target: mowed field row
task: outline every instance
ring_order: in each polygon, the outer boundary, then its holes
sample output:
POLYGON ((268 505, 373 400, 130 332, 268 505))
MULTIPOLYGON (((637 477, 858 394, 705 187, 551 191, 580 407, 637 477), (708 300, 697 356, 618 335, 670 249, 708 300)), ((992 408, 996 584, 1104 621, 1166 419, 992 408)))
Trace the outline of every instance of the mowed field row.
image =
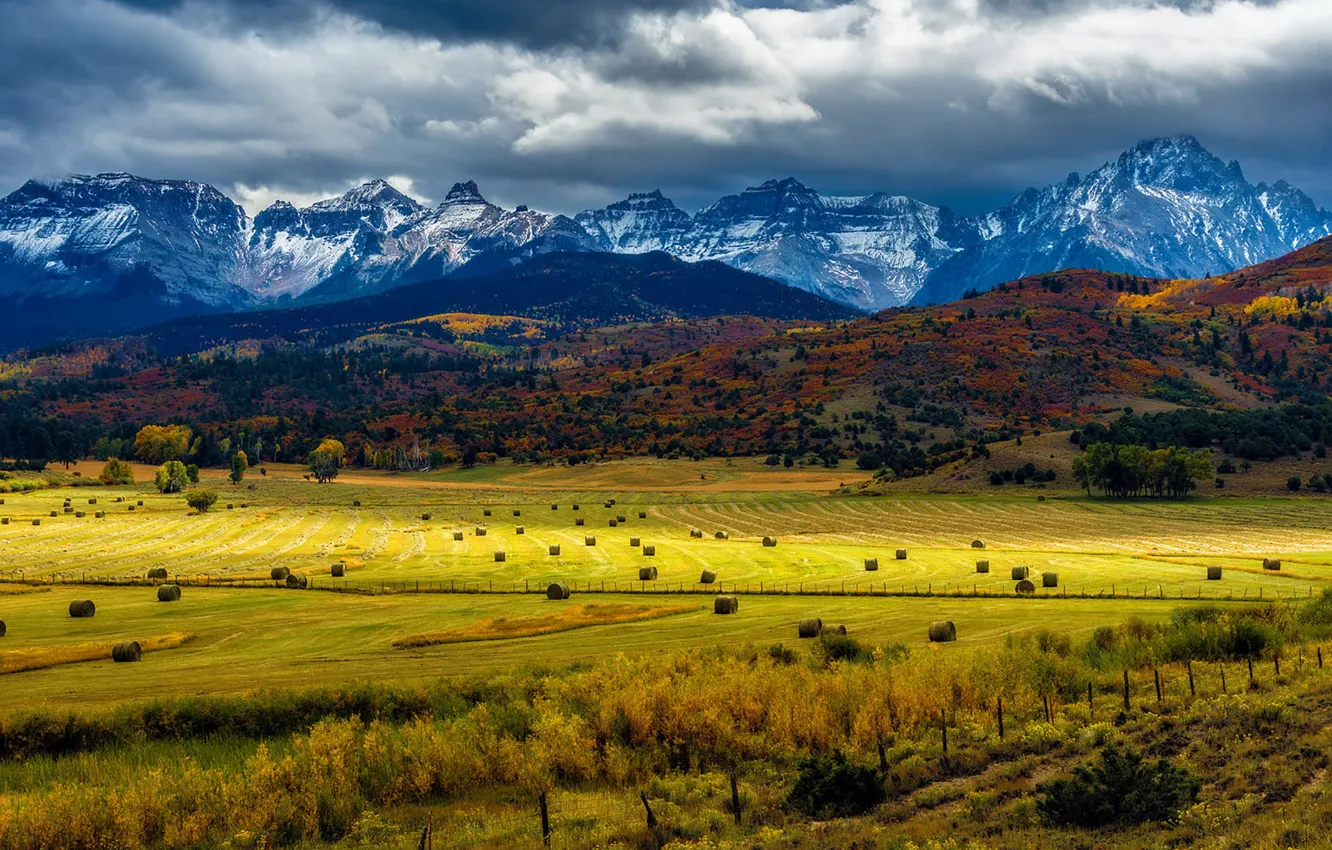
POLYGON ((65 581, 142 578, 150 568, 165 568, 173 577, 260 578, 277 566, 315 577, 328 576, 333 561, 346 561, 349 584, 482 583, 508 589, 557 580, 615 588, 638 582, 640 567, 656 566, 658 582, 638 585, 639 590, 697 585, 704 569, 715 571, 722 588, 920 591, 1012 591, 1012 567, 1029 566, 1039 587, 1043 574, 1056 573, 1057 586, 1042 593, 1123 593, 1245 598, 1307 596, 1332 579, 1332 534, 1325 504, 1311 500, 1126 504, 1053 500, 807 498, 799 501, 656 504, 642 499, 605 507, 601 501, 573 503, 452 504, 429 492, 403 505, 403 488, 393 490, 393 504, 383 502, 385 488, 310 485, 286 481, 228 493, 208 515, 189 512, 180 497, 121 490, 127 501, 114 502, 117 491, 80 489, 11 497, 0 511, 12 521, 0 528, 0 576, 65 581), (1204 581, 1208 564, 1226 568, 1221 582, 1204 581), (1264 557, 1282 557, 1281 572, 1262 570, 1264 557), (85 518, 62 513, 66 495, 85 518), (865 558, 877 558, 879 570, 866 572, 865 558), (978 559, 989 560, 990 573, 977 573, 978 559), (776 548, 760 544, 766 534, 778 538, 776 548), (655 546, 655 557, 644 556, 642 544, 655 546), (894 558, 898 547, 908 549, 905 561, 894 558))
POLYGON ((1133 615, 1160 621, 1181 602, 998 599, 994 600, 773 597, 745 597, 736 615, 715 616, 709 598, 598 594, 553 603, 540 596, 386 594, 372 597, 262 589, 186 588, 179 603, 158 603, 154 588, 56 587, 16 595, 0 594, 0 609, 9 629, 0 652, 15 653, 184 632, 194 637, 178 648, 146 653, 139 664, 116 664, 108 660, 66 664, 0 676, 0 713, 46 702, 71 708, 110 705, 151 696, 240 693, 260 688, 302 688, 364 680, 404 682, 532 667, 552 669, 614 655, 748 644, 764 650, 778 641, 806 653, 814 642, 797 639, 796 621, 813 616, 848 627, 848 632, 871 647, 903 642, 914 652, 964 652, 998 644, 1009 634, 1044 628, 1080 636, 1133 615), (638 622, 592 626, 545 635, 407 649, 394 648, 394 641, 411 635, 462 627, 499 617, 511 620, 557 616, 569 606, 583 604, 659 607, 693 606, 689 612, 638 622), (959 642, 942 647, 927 644, 927 625, 942 618, 957 623, 959 642), (70 600, 93 599, 98 609, 90 620, 67 617, 70 600))

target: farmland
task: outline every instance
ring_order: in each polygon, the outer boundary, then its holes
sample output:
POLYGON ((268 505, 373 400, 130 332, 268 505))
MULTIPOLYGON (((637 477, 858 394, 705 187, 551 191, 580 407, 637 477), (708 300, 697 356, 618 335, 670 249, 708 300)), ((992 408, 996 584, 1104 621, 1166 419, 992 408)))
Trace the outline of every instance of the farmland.
MULTIPOLYGON (((204 515, 146 486, 60 488, 6 495, 0 513, 0 741, 12 748, 32 711, 91 718, 104 731, 129 722, 127 737, 69 758, 44 755, 0 766, 0 847, 22 847, 35 818, 113 829, 97 812, 107 782, 124 782, 126 810, 155 794, 190 810, 189 830, 145 833, 155 813, 113 825, 124 846, 251 846, 288 816, 261 806, 187 802, 189 793, 148 788, 245 787, 321 763, 323 749, 449 759, 477 744, 464 729, 488 729, 486 716, 527 728, 483 775, 457 765, 473 785, 454 787, 440 774, 394 790, 362 778, 357 805, 374 814, 291 828, 290 846, 320 847, 348 835, 371 846, 415 846, 412 832, 430 807, 442 829, 439 846, 539 846, 529 795, 545 789, 555 807, 555 846, 646 846, 624 823, 640 820, 633 801, 645 786, 676 835, 704 840, 732 828, 712 817, 724 804, 719 754, 750 746, 742 775, 747 805, 795 836, 801 823, 777 814, 796 753, 848 747, 873 760, 873 737, 865 724, 885 723, 897 745, 884 757, 916 778, 892 778, 923 837, 947 831, 928 794, 961 794, 954 767, 931 748, 928 717, 951 711, 955 746, 1002 761, 1018 756, 995 749, 992 698, 1004 697, 1016 730, 1037 722, 1043 699, 1057 706, 1047 730, 1061 745, 1016 744, 1039 775, 1089 750, 1078 730, 1093 719, 1076 706, 1094 690, 1102 703, 1119 702, 1117 669, 1076 667, 1069 650, 1113 632, 1132 642, 1167 627, 1177 612, 1211 601, 1227 612, 1245 601, 1291 606, 1332 587, 1332 532, 1318 498, 1192 499, 1179 502, 1111 502, 1064 490, 855 495, 861 475, 824 469, 773 469, 756 461, 673 462, 628 461, 578 469, 511 465, 409 476, 350 470, 330 485, 307 481, 299 468, 272 465, 235 487, 205 470, 204 484, 221 495, 204 515), (251 719, 271 705, 331 705, 332 719, 292 721, 279 735, 246 732, 250 720, 234 720, 227 734, 194 734, 197 717, 230 712, 251 719), (713 740, 706 731, 785 713, 785 690, 806 699, 824 731, 803 730, 793 716, 744 745, 713 740), (796 639, 795 622, 808 616, 846 628, 855 645, 875 652, 858 664, 828 666, 824 642, 796 639), (563 732, 611 754, 595 766, 552 755, 551 711, 572 725, 563 732), (180 602, 159 603, 148 570, 163 568, 184 589, 180 602), (407 720, 382 706, 394 701, 431 704, 440 725, 407 720), (146 651, 138 664, 114 664, 108 650, 117 641, 138 640, 146 651), (503 759, 564 765, 534 779, 505 771, 503 759), (668 749, 656 752, 672 734, 698 748, 682 771, 668 749), (929 625, 943 619, 957 624, 958 642, 928 644, 929 625), (720 590, 740 595, 735 616, 715 616, 711 598, 720 590), (630 682, 656 681, 654 703, 632 707, 630 682), (308 580, 307 590, 275 586, 271 570, 283 568, 308 580), (1029 566, 1036 591, 1017 596, 1012 568, 1029 566), (70 601, 91 598, 97 614, 84 620, 67 616, 70 601), (573 589, 569 601, 548 601, 544 588, 557 580, 573 589), (893 712, 876 709, 877 687, 897 688, 893 712), (661 732, 614 731, 614 723, 661 724, 661 732), (380 729, 359 724, 386 714, 397 719, 380 729), (604 741, 627 735, 636 755, 604 741), (692 710, 712 718, 698 727, 684 719, 692 710), (657 580, 639 580, 639 567, 656 566, 657 580), (1047 652, 1056 667, 1033 678, 1047 652), (703 569, 717 572, 717 584, 699 584, 703 569), (1206 580, 1207 566, 1222 566, 1222 580, 1206 580), (1263 559, 1280 558, 1280 570, 1263 569, 1263 559), (332 576, 332 564, 345 563, 346 575, 332 576)), ((1126 665, 1137 700, 1150 707, 1151 673, 1140 658, 1155 658, 1170 683, 1150 714, 1134 715, 1120 735, 1147 743, 1172 714, 1220 711, 1221 668, 1189 667, 1200 701, 1181 695, 1186 670, 1161 645, 1126 665)), ((1298 720, 1290 738, 1317 747, 1318 645, 1299 643, 1293 673, 1261 675, 1253 699, 1282 701, 1298 720)), ((1020 814, 1012 835, 994 846, 1023 846, 1037 838, 1020 814)), ((992 768, 974 782, 974 794, 1005 786, 992 768)), ((854 823, 844 832, 847 843, 878 833, 854 823)), ((322 774, 290 779, 307 789, 329 780, 322 774)), ((1021 811, 1021 795, 995 798, 1021 811)))

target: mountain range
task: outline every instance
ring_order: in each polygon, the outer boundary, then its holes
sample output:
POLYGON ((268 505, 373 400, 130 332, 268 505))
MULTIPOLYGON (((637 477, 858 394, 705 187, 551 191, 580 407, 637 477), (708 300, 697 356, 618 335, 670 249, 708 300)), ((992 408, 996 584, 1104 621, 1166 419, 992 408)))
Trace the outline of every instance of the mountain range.
POLYGON ((0 307, 23 319, 6 332, 3 348, 69 337, 120 333, 177 317, 346 300, 406 285, 501 269, 553 252, 667 253, 689 261, 717 260, 861 310, 948 301, 1028 274, 1080 267, 1158 277, 1199 277, 1270 259, 1332 233, 1332 215, 1290 184, 1250 184, 1237 163, 1224 163, 1190 136, 1147 140, 1088 174, 1024 192, 992 214, 968 218, 910 198, 879 193, 848 197, 825 196, 793 179, 775 180, 724 198, 691 216, 656 191, 570 217, 492 205, 472 182, 458 183, 438 206, 427 207, 380 180, 303 209, 281 201, 252 217, 218 190, 205 184, 108 174, 29 182, 0 202, 0 307))

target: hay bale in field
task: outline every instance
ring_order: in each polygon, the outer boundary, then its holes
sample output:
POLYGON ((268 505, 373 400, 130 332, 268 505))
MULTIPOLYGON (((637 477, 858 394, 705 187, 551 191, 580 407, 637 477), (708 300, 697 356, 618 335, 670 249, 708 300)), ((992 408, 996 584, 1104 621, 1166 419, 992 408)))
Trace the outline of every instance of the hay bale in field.
POLYGON ((128 505, 128 510, 132 512, 136 510, 136 506, 134 505, 128 505))
POLYGON ((181 592, 179 585, 169 584, 164 584, 157 587, 157 598, 159 602, 180 602, 181 592))
POLYGON ((613 501, 607 501, 603 502, 603 507, 608 509, 612 507, 614 503, 613 501))
POLYGON ((516 526, 515 530, 515 534, 520 535, 525 534, 525 526, 516 526))
POLYGON ((354 508, 358 508, 362 506, 360 500, 353 500, 352 505, 354 508))
POLYGON ((453 531, 452 537, 454 541, 462 541, 464 538, 464 533, 461 531, 453 531))
POLYGON ((580 505, 576 503, 571 505, 571 510, 575 511, 579 511, 580 509, 580 505))
POLYGON ((691 529, 689 533, 691 538, 697 538, 701 539, 703 536, 703 532, 699 529, 691 529))
POLYGON ((73 600, 69 606, 69 616, 72 618, 92 618, 95 614, 95 604, 90 600, 73 600))
POLYGON ((655 545, 650 544, 642 546, 642 555, 650 557, 655 556, 655 545))
POLYGON ((718 595, 714 601, 714 613, 720 615, 736 614, 738 610, 738 597, 731 595, 718 595))
POLYGON ((704 569, 701 574, 700 581, 701 584, 711 584, 716 582, 716 572, 710 569, 704 569))
POLYGON ((1038 495, 1037 500, 1039 502, 1045 502, 1047 498, 1043 495, 1038 495))
POLYGON ((344 561, 332 564, 331 569, 331 573, 332 577, 345 577, 347 572, 347 567, 344 561))
POLYGON ((475 530, 475 536, 480 537, 484 537, 487 533, 487 529, 484 527, 477 527, 475 530))
POLYGON ((647 517, 647 512, 645 511, 639 511, 638 514, 638 518, 641 519, 646 519, 647 517))
POLYGON ((1023 580, 1029 577, 1030 571, 1030 567, 1026 566, 1014 566, 1011 571, 1011 578, 1016 581, 1023 580))
POLYGON ((879 568, 878 558, 864 558, 864 569, 867 571, 877 571, 879 568))
POLYGON ((138 506, 143 506, 144 504, 143 500, 138 500, 137 503, 138 506))
POLYGON ((977 539, 972 541, 971 548, 976 549, 985 549, 985 543, 981 540, 977 539))
POLYGON ((930 642, 954 642, 957 638, 955 624, 951 621, 936 621, 929 626, 928 635, 930 642))
POLYGON ((492 510, 486 507, 483 511, 483 516, 488 517, 492 516, 492 510))
POLYGON ((1208 566, 1206 573, 1207 580, 1221 580, 1222 576, 1222 566, 1208 566))
POLYGON ((725 531, 719 531, 714 534, 714 538, 718 540, 729 540, 729 533, 725 531))
POLYGON ((40 526, 41 524, 41 520, 37 518, 36 518, 32 520, 32 525, 35 526, 40 526))
POLYGON ((561 553, 561 548, 559 544, 551 544, 548 548, 549 556, 559 556, 561 553))
POLYGON ((1028 579, 1024 579, 1017 582, 1015 589, 1015 592, 1019 594, 1033 594, 1036 589, 1034 583, 1028 579))
POLYGON ((166 568, 158 567, 156 568, 151 568, 147 573, 147 578, 150 580, 166 580, 168 577, 168 572, 166 568))
POLYGON ((494 562, 506 562, 506 555, 505 551, 501 550, 496 550, 494 553, 494 562))
POLYGON ((0 519, 0 525, 9 525, 11 521, 10 517, 4 517, 0 519))
POLYGON ((281 582, 286 580, 290 575, 290 568, 283 566, 273 567, 270 572, 270 576, 272 580, 281 582))
POLYGON ((1048 588, 1058 587, 1058 577, 1057 573, 1049 572, 1042 572, 1042 586, 1048 588))
POLYGON ((654 566, 649 566, 647 567, 640 567, 639 572, 639 581, 656 581, 658 576, 658 569, 654 566))
POLYGON ((596 536, 589 535, 585 537, 585 546, 591 547, 596 545, 596 536))
POLYGON ((521 516, 521 510, 519 509, 513 509, 512 514, 515 518, 521 516))
POLYGON ((765 536, 762 540, 762 546, 770 548, 777 546, 777 541, 775 537, 765 536))
POLYGON ((96 505, 97 503, 97 498, 93 497, 95 498, 90 498, 87 500, 87 504, 92 505, 96 505))
POLYGON ((100 519, 105 517, 105 512, 100 510, 95 512, 94 517, 100 519))
POLYGON ((6 625, 4 621, 0 620, 0 638, 3 638, 6 634, 7 629, 6 625))
POLYGON ((141 661, 142 651, 141 645, 137 641, 117 642, 113 647, 112 654, 112 661, 119 663, 129 663, 141 661))
POLYGON ((421 520, 426 521, 430 521, 432 518, 432 514, 427 512, 421 514, 421 520))
POLYGON ((83 511, 75 511, 75 518, 85 518, 87 513, 83 511))
POLYGON ((548 600, 565 600, 570 598, 570 590, 566 583, 559 582, 549 584, 546 593, 548 600))
POLYGON ((243 508, 248 508, 248 503, 244 502, 240 503, 240 508, 245 509, 243 508))
POLYGON ((627 522, 626 516, 622 514, 616 516, 616 521, 622 524, 627 522))
POLYGON ((295 589, 303 589, 307 588, 308 580, 306 576, 298 574, 290 574, 285 578, 285 583, 288 588, 295 589))
POLYGON ((1272 558, 1264 558, 1263 563, 1263 569, 1271 571, 1280 571, 1281 567, 1281 563, 1280 559, 1272 558))
POLYGON ((798 638, 814 638, 819 636, 822 632, 822 622, 820 618, 809 618, 798 621, 798 638))
POLYGON ((558 509, 558 504, 552 503, 551 506, 551 510, 553 511, 557 511, 558 509))
POLYGON ((580 517, 581 518, 576 518, 575 523, 576 526, 579 527, 585 526, 585 519, 580 517))
POLYGON ((989 560, 976 560, 975 570, 977 574, 988 574, 990 571, 990 564, 989 560))
POLYGON ((630 536, 629 545, 632 547, 636 547, 640 546, 641 542, 641 537, 634 537, 630 536))
MULTIPOLYGON (((70 506, 66 506, 62 509, 64 514, 70 514, 74 513, 74 509, 70 506)), ((52 511, 52 516, 56 516, 56 512, 52 511)))
POLYGON ((63 502, 64 507, 65 506, 69 506, 72 504, 72 500, 70 497, 66 497, 63 502))
POLYGON ((226 506, 227 511, 228 510, 233 510, 234 508, 234 504, 229 502, 226 506))
POLYGON ((608 527, 613 527, 611 528, 617 527, 617 519, 610 519, 608 522, 608 527))
POLYGON ((51 510, 49 515, 53 518, 58 517, 60 512, 55 510, 51 510))

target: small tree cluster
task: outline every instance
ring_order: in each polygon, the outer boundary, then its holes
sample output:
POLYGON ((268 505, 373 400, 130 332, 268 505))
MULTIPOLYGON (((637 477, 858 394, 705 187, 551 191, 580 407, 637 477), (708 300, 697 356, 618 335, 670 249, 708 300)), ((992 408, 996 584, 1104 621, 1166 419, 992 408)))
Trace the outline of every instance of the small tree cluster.
POLYGON ((1174 446, 1152 450, 1140 445, 1120 445, 1108 443, 1096 443, 1087 447, 1082 455, 1073 460, 1073 477, 1090 495, 1093 487, 1100 487, 1106 496, 1121 498, 1131 498, 1149 495, 1158 497, 1183 498, 1196 489, 1198 481, 1211 476, 1213 472, 1209 453, 1205 450, 1195 450, 1174 446))

